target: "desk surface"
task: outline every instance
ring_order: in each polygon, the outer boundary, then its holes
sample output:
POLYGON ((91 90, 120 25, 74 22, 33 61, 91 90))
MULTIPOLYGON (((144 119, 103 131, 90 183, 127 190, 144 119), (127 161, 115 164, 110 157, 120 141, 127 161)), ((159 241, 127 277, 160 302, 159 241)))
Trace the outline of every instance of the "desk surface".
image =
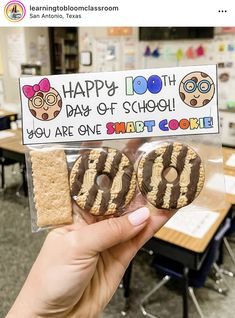
POLYGON ((226 169, 231 170, 235 172, 235 167, 230 166, 226 165, 227 160, 229 159, 231 155, 235 155, 235 148, 233 148, 223 147, 222 149, 223 153, 224 165, 224 169, 226 170, 228 170, 226 169))
POLYGON ((0 148, 19 153, 24 154, 25 152, 24 147, 22 144, 22 133, 21 129, 16 129, 18 130, 5 130, 5 132, 9 132, 14 133, 14 136, 12 136, 5 138, 0 139, 0 148))
POLYGON ((181 247, 184 248, 188 249, 195 252, 201 253, 205 250, 209 243, 211 239, 227 214, 231 206, 229 203, 225 203, 225 207, 219 211, 218 210, 219 215, 218 219, 216 221, 209 230, 203 238, 201 239, 193 237, 166 227, 161 228, 155 235, 156 238, 163 240, 181 247))
MULTIPOLYGON (((235 155, 235 148, 233 148, 223 147, 222 152, 223 150, 224 166, 224 174, 226 175, 230 175, 235 177, 235 167, 230 166, 226 165, 227 160, 229 159, 231 155, 235 155)), ((228 202, 232 204, 233 205, 235 205, 235 194, 226 194, 226 195, 228 202)))

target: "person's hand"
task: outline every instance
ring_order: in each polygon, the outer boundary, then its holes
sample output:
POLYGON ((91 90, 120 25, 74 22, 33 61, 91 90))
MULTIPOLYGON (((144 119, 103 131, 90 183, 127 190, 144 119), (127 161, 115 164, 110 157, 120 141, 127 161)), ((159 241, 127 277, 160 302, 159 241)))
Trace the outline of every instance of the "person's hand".
POLYGON ((82 318, 97 317, 112 297, 118 286, 131 260, 142 245, 151 238, 156 231, 171 217, 172 212, 163 212, 159 211, 150 215, 148 209, 144 207, 136 211, 117 218, 112 218, 95 223, 89 225, 81 216, 74 225, 59 228, 51 231, 47 237, 42 248, 16 301, 7 317, 21 318, 48 317, 65 317, 82 318))
MULTIPOLYGON (((75 224, 52 230, 47 237, 23 287, 6 318, 50 317, 63 318, 81 318, 98 317, 115 292, 130 262, 140 248, 161 228, 174 212, 158 210, 150 213, 142 199, 137 197, 129 209, 133 211, 138 205, 143 207, 117 218, 111 218, 97 222, 95 218, 83 212, 74 205, 75 219, 75 224)), ((135 142, 131 141, 126 147, 137 148, 140 141, 136 140, 135 142)))

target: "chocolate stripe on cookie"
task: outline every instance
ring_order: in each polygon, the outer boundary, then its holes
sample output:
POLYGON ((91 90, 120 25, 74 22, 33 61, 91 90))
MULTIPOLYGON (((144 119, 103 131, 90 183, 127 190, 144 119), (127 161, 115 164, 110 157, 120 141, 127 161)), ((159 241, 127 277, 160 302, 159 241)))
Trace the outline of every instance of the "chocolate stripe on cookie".
POLYGON ((151 186, 151 180, 153 169, 154 162, 158 155, 157 153, 153 151, 146 157, 143 163, 144 168, 143 169, 143 174, 141 186, 141 190, 143 194, 147 194, 147 193, 152 191, 153 186, 151 186), (148 164, 144 164, 147 158, 148 158, 148 164))
MULTIPOLYGON (((173 186, 174 188, 177 181, 172 183, 171 182, 167 182, 165 196, 164 194, 163 203, 163 208, 169 209, 170 205, 171 195, 172 197, 172 191, 173 193, 175 189, 173 189, 173 186)), ((182 149, 182 144, 176 143, 173 144, 173 149, 171 157, 171 161, 169 165, 169 168, 172 167, 173 167, 176 169, 178 158, 182 149)), ((177 174, 178 176, 178 171, 177 174)))
POLYGON ((71 181, 72 182, 71 187, 71 195, 73 196, 77 196, 81 188, 83 182, 83 178, 88 165, 87 164, 88 156, 86 153, 79 158, 77 159, 76 166, 76 172, 71 181))
MULTIPOLYGON (((167 183, 166 179, 162 179, 159 184, 158 186, 158 190, 156 198, 156 206, 163 206, 164 195, 166 190, 167 184, 167 183)), ((165 168, 169 167, 171 161, 171 157, 173 149, 173 145, 171 144, 169 145, 168 145, 163 155, 163 167, 162 172, 165 168)))
MULTIPOLYGON (((102 167, 103 167, 103 169, 97 171, 103 171, 103 173, 108 173, 106 174, 111 175, 110 173, 114 164, 116 159, 118 161, 119 156, 115 156, 117 155, 117 151, 113 149, 108 149, 108 152, 106 152, 106 158, 104 163, 102 167)), ((104 190, 102 193, 103 195, 100 202, 99 207, 95 206, 96 202, 94 204, 92 208, 91 209, 92 213, 96 212, 97 211, 94 211, 98 209, 99 214, 102 213, 104 213, 105 214, 108 208, 110 196, 110 194, 106 194, 110 191, 105 192, 104 190), (106 202, 104 201, 107 200, 106 202)))
POLYGON ((187 153, 188 149, 187 147, 183 145, 179 154, 177 158, 176 169, 179 175, 180 174, 181 174, 184 168, 185 164, 185 160, 187 153))
MULTIPOLYGON (((187 147, 183 145, 179 154, 177 158, 176 167, 175 167, 177 171, 178 175, 181 175, 185 165, 185 160, 187 153, 187 147)), ((178 179, 177 183, 174 188, 174 191, 172 191, 170 201, 170 207, 173 209, 177 208, 177 202, 179 198, 180 194, 180 188, 179 181, 178 179)))
POLYGON ((110 191, 104 191, 102 197, 101 203, 99 209, 99 213, 101 214, 105 214, 107 212, 110 198, 110 191))
POLYGON ((112 178, 114 178, 118 170, 118 168, 122 158, 122 154, 121 152, 117 152, 114 157, 111 167, 110 171, 109 173, 112 178))
MULTIPOLYGON (((89 192, 89 194, 86 200, 85 208, 83 209, 90 211, 90 210, 94 205, 96 206, 99 204, 95 201, 97 201, 97 195, 101 193, 98 193, 98 186, 95 179, 95 182, 91 188, 89 192)), ((104 169, 107 157, 107 152, 105 151, 101 151, 100 154, 98 161, 95 168, 96 172, 98 171, 102 171, 104 169)), ((98 209, 99 211, 99 206, 98 209)))
POLYGON ((84 209, 88 211, 90 211, 90 210, 93 206, 94 202, 95 202, 98 191, 98 187, 97 184, 93 184, 91 188, 89 189, 89 193, 85 202, 85 205, 84 209))
POLYGON ((190 162, 192 165, 192 167, 190 177, 190 182, 188 186, 188 190, 186 194, 188 201, 192 201, 195 197, 197 190, 197 186, 199 179, 200 167, 201 163, 201 159, 199 157, 193 158, 195 159, 190 160, 190 162))
POLYGON ((132 166, 128 168, 128 172, 126 169, 122 177, 122 188, 118 195, 113 201, 116 205, 116 207, 118 210, 126 199, 127 193, 128 195, 128 190, 130 186, 132 175, 134 170, 132 166))
POLYGON ((97 174, 96 168, 98 161, 99 163, 100 151, 95 150, 91 150, 89 155, 88 162, 88 168, 85 172, 81 189, 79 192, 77 200, 79 201, 83 209, 84 207, 85 209, 86 202, 89 195, 89 192, 95 182, 96 172, 97 174))
POLYGON ((100 154, 99 160, 97 164, 96 169, 98 171, 103 171, 104 169, 107 158, 107 153, 106 151, 102 151, 100 154))

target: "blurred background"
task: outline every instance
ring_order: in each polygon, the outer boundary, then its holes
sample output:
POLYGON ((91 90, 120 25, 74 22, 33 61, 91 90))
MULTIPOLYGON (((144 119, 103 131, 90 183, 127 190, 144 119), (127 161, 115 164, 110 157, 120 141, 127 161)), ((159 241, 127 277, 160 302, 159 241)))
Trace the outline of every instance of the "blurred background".
POLYGON ((20 119, 20 103, 18 85, 18 78, 22 75, 42 75, 84 72, 95 72, 177 66, 186 65, 217 64, 219 81, 219 103, 224 131, 223 138, 226 144, 234 144, 235 126, 235 115, 233 111, 235 107, 234 87, 235 83, 235 28, 231 27, 224 28, 202 27, 190 28, 182 27, 178 28, 118 27, 64 28, 0 28, 0 108, 16 112, 20 119))

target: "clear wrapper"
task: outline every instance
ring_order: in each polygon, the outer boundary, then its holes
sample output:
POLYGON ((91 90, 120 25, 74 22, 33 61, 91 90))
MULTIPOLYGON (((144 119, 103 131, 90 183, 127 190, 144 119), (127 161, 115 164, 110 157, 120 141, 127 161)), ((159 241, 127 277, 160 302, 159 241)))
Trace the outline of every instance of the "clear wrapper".
POLYGON ((51 228, 72 223, 75 216, 75 210, 86 214, 93 215, 97 220, 110 217, 116 217, 142 206, 148 206, 152 212, 156 212, 160 209, 166 213, 170 210, 180 210, 180 208, 191 204, 215 211, 223 207, 225 201, 222 150, 220 138, 218 134, 182 136, 152 138, 142 138, 102 141, 39 145, 27 146, 26 157, 32 231, 38 231, 42 229, 51 228), (216 175, 216 184, 212 180, 216 175))

